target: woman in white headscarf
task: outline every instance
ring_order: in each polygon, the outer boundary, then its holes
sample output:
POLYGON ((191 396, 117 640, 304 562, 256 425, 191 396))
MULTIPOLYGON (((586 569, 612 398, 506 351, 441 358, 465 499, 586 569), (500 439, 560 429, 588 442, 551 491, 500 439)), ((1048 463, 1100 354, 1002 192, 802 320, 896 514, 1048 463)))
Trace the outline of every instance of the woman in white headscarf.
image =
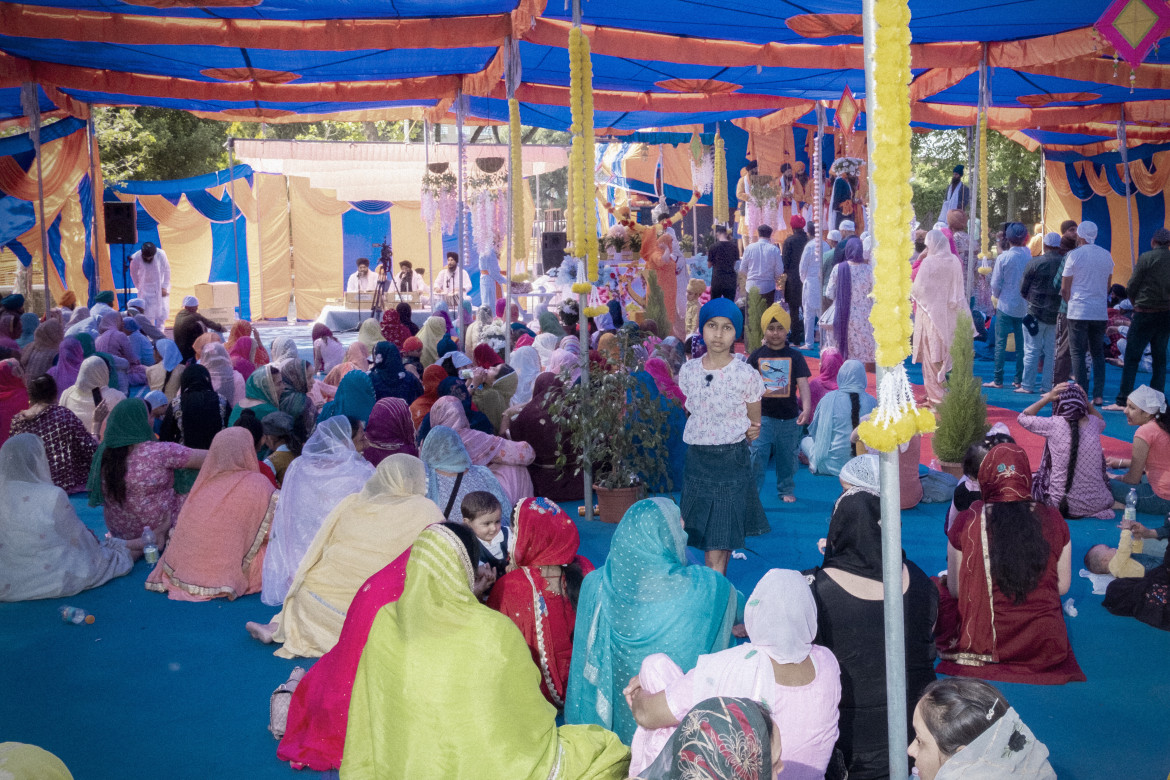
POLYGON ((76 383, 65 391, 60 398, 60 405, 72 411, 82 422, 88 431, 101 439, 101 432, 106 417, 117 403, 127 397, 121 391, 109 387, 109 368, 103 359, 95 355, 85 359, 82 363, 77 376, 76 383))
POLYGON ((227 352, 224 344, 216 342, 204 346, 198 362, 206 367, 211 375, 213 387, 218 394, 223 397, 229 407, 234 407, 238 400, 244 398, 246 382, 246 378, 234 369, 231 359, 227 352))
POLYGON ((169 401, 173 401, 180 388, 182 374, 185 367, 182 363, 181 354, 176 344, 171 339, 159 339, 154 346, 160 357, 160 361, 146 368, 146 377, 150 390, 156 390, 164 392, 169 401))
POLYGON ((542 370, 548 371, 553 353, 557 350, 561 338, 554 334, 546 332, 543 332, 536 337, 532 346, 536 350, 540 357, 542 370))
POLYGON ((31 433, 13 435, 0 448, 0 540, 0 601, 8 602, 70 596, 128 573, 141 549, 141 542, 137 540, 137 551, 132 553, 125 540, 109 538, 100 543, 78 517, 65 492, 52 483, 46 452, 40 439, 31 433))
POLYGON ((913 338, 913 361, 922 364, 923 380, 928 403, 935 405, 940 404, 945 395, 946 374, 951 368, 951 344, 961 317, 965 327, 970 328, 970 313, 967 303, 961 261, 950 251, 950 241, 941 230, 930 230, 925 237, 926 250, 912 285, 911 294, 916 304, 913 338))
POLYGON ((817 632, 817 609, 806 577, 794 570, 772 569, 764 575, 747 601, 745 623, 750 642, 713 654, 700 656, 695 669, 685 674, 666 655, 652 654, 643 661, 640 674, 631 681, 624 693, 639 726, 632 743, 631 777, 652 762, 682 719, 697 703, 714 696, 737 696, 765 702, 770 707, 772 720, 782 736, 784 777, 803 778, 823 777, 838 736, 838 706, 841 696, 840 669, 831 651, 812 642, 817 632))
POLYGON ((382 461, 361 491, 342 500, 328 516, 302 559, 284 600, 281 612, 265 625, 249 622, 246 628, 254 637, 266 643, 279 642, 284 644, 275 654, 282 657, 319 657, 336 645, 350 603, 365 580, 400 556, 427 526, 444 520, 439 510, 427 496, 427 473, 421 460, 407 454, 394 454, 382 461))
POLYGON ((292 461, 285 473, 280 501, 275 511, 267 554, 264 560, 262 602, 274 606, 282 604, 302 559, 322 524, 336 506, 345 498, 360 491, 375 470, 354 446, 352 426, 347 418, 338 416, 320 422, 304 446, 301 455, 292 461))
POLYGON ((299 358, 299 351, 297 346, 292 338, 287 336, 279 336, 274 339, 270 353, 270 362, 278 364, 284 360, 290 358, 299 358))
POLYGON ((521 406, 528 403, 531 399, 536 379, 542 371, 542 362, 539 354, 533 346, 526 346, 515 350, 511 353, 509 364, 514 368, 518 378, 517 388, 511 399, 512 406, 521 406))

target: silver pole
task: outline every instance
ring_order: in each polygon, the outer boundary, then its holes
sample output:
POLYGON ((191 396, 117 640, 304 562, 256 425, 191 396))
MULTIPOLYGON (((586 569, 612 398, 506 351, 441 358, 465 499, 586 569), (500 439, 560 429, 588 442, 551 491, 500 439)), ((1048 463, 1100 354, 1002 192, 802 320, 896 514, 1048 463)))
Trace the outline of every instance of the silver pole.
POLYGON ((1042 234, 1047 234, 1046 209, 1046 190, 1047 186, 1046 165, 1046 153, 1042 144, 1040 147, 1041 157, 1040 182, 1040 221, 1042 234))
MULTIPOLYGON (((232 207, 233 247, 236 271, 237 296, 238 302, 237 314, 242 316, 243 304, 238 293, 241 279, 239 260, 238 241, 238 230, 237 223, 238 211, 235 192, 235 177, 234 138, 229 137, 228 141, 229 161, 229 188, 232 207)), ((249 288, 249 299, 250 297, 251 281, 250 279, 249 288)))
POLYGON ((90 232, 91 238, 91 250, 95 265, 94 272, 95 282, 99 277, 98 267, 100 248, 98 234, 98 223, 104 216, 104 193, 98 190, 97 181, 97 167, 94 152, 96 144, 96 131, 92 104, 86 104, 88 113, 87 122, 87 141, 90 179, 92 196, 91 203, 93 226, 90 232))
MULTIPOLYGON (((985 116, 987 108, 986 99, 987 80, 986 57, 986 47, 984 47, 979 69, 979 94, 976 123, 974 133, 975 140, 973 156, 974 160, 973 164, 974 174, 971 179, 973 184, 968 217, 968 240, 967 287, 968 298, 974 294, 975 273, 976 239, 982 235, 976 215, 982 188, 987 186, 986 182, 981 181, 981 149, 984 139, 981 130, 981 118, 985 116)), ((989 247, 980 247, 981 251, 988 252, 989 247)))
MULTIPOLYGON (((823 257, 824 213, 823 143, 826 121, 824 102, 817 100, 816 105, 817 131, 812 164, 814 181, 814 206, 812 212, 816 221, 816 233, 814 237, 816 263, 819 274, 823 267, 823 257)), ((820 292, 813 297, 820 301, 827 279, 820 279, 820 292)), ((805 333, 805 343, 812 345, 816 333, 805 333)), ((819 343, 823 344, 823 333, 819 343)), ((814 331, 818 325, 814 322, 814 331)))
MULTIPOLYGON (((428 274, 426 284, 430 292, 428 299, 432 312, 434 308, 434 283, 432 238, 433 224, 426 224, 427 246, 427 264, 428 274)), ((426 169, 424 175, 429 172, 430 159, 431 131, 429 120, 424 119, 424 156, 426 169)))
MULTIPOLYGON (((907 749, 908 743, 905 644, 902 586, 900 484, 899 475, 899 452, 896 448, 893 452, 881 453, 879 461, 880 499, 882 523, 885 663, 887 703, 888 744, 890 777, 901 780, 909 775, 907 749)), ((877 27, 874 15, 875 2, 906 2, 906 0, 863 0, 863 24, 868 132, 866 136, 870 162, 878 160, 879 151, 896 154, 909 154, 908 150, 878 150, 878 137, 873 119, 881 116, 883 107, 877 101, 876 77, 873 68, 877 27)), ((881 193, 870 187, 870 204, 880 204, 881 193)), ((878 366, 879 384, 886 371, 884 367, 878 366)), ((875 254, 881 250, 875 235, 875 254)))
MULTIPOLYGON (((584 313, 588 303, 586 294, 579 294, 578 299, 580 316, 578 325, 581 349, 581 361, 582 367, 581 380, 583 387, 588 388, 590 370, 588 321, 584 313)), ((593 520, 592 466, 587 449, 582 453, 582 468, 584 479, 584 489, 585 517, 588 522, 593 520)), ((573 24, 579 26, 581 22, 581 0, 573 0, 572 5, 573 24)), ((592 151, 594 139, 586 139, 592 151)), ((583 398, 588 401, 588 393, 584 393, 583 398)), ((582 203, 577 206, 584 209, 586 204, 582 203)), ((582 258, 581 262, 585 262, 586 258, 582 258)), ((571 219, 571 214, 566 216, 571 219)))
MULTIPOLYGON (((48 262, 49 248, 44 203, 43 173, 40 135, 41 125, 41 116, 39 104, 38 85, 34 83, 24 83, 22 87, 22 102, 30 121, 30 137, 33 143, 37 173, 38 206, 41 247, 45 310, 46 318, 52 306, 49 288, 48 262)), ((29 289, 32 289, 30 277, 29 289)))
POLYGON ((1136 264, 1137 254, 1137 247, 1133 232, 1134 225, 1133 221, 1131 188, 1130 184, 1131 180, 1129 166, 1127 136, 1124 104, 1122 105, 1120 118, 1117 124, 1117 132, 1124 176, 1126 202, 1129 236, 1129 241, 1131 252, 1131 274, 1136 264))
MULTIPOLYGON (((509 128, 509 139, 508 210, 507 251, 507 280, 505 296, 504 324, 505 328, 505 362, 509 362, 512 351, 511 324, 510 314, 513 303, 513 288, 512 283, 514 246, 516 241, 523 239, 514 235, 514 205, 517 188, 523 184, 522 164, 519 172, 513 168, 513 158, 511 147, 513 143, 519 143, 521 139, 513 139, 509 128)), ((508 63, 507 96, 511 112, 511 100, 515 98, 516 69, 519 65, 516 47, 510 36, 507 41, 508 63)))
POLYGON ((457 92, 456 103, 457 149, 458 156, 457 167, 457 228, 459 259, 457 266, 457 280, 459 287, 459 299, 458 310, 455 314, 458 318, 458 328, 461 348, 465 348, 466 340, 466 325, 463 318, 462 303, 464 298, 463 277, 467 263, 466 249, 467 245, 465 230, 466 225, 465 200, 465 147, 463 129, 465 106, 463 93, 461 89, 457 92))

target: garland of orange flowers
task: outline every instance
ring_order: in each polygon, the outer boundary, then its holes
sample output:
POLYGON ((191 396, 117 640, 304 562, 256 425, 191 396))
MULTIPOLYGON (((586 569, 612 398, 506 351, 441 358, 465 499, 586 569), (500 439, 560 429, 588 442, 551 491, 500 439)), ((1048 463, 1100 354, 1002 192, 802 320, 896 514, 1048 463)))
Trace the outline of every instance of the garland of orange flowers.
MULTIPOLYGON (((701 197, 701 193, 693 192, 690 200, 684 204, 673 214, 657 224, 663 229, 678 223, 687 216, 701 197)), ((645 227, 632 218, 622 218, 617 215, 615 206, 603 196, 601 187, 597 187, 596 193, 599 201, 610 215, 620 224, 628 229, 637 229, 645 227)))
POLYGON ((513 240, 513 258, 517 260, 525 260, 527 256, 527 245, 524 214, 522 151, 521 144, 521 128, 519 102, 512 97, 509 101, 509 134, 511 165, 513 240))
POLYGON ((726 224, 729 219, 729 209, 727 167, 725 145, 721 135, 717 131, 715 140, 714 163, 715 170, 712 199, 713 203, 714 218, 716 222, 726 224))
POLYGON ((912 332, 910 297, 910 265, 904 260, 914 252, 908 229, 913 219, 910 153, 910 11, 906 0, 884 0, 872 4, 875 24, 873 66, 874 97, 867 104, 869 128, 875 143, 868 163, 877 203, 870 217, 875 244, 873 252, 874 272, 873 304, 870 317, 874 330, 877 363, 885 369, 879 387, 879 405, 870 419, 858 427, 859 437, 871 448, 887 452, 908 441, 917 433, 935 429, 933 414, 916 408, 903 361, 909 355, 912 332))

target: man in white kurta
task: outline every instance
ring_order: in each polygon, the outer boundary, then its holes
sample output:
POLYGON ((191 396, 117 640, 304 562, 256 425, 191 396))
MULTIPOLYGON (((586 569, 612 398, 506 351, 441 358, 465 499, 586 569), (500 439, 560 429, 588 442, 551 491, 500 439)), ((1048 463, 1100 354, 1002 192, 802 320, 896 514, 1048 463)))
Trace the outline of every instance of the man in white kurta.
POLYGON ((377 279, 375 274, 370 273, 370 262, 367 258, 361 257, 356 260, 357 270, 347 278, 346 293, 373 293, 377 284, 377 279))
POLYGON ((138 293, 138 297, 146 304, 145 315, 155 327, 161 327, 165 322, 169 313, 170 268, 166 253, 150 242, 145 242, 141 249, 133 254, 130 259, 130 276, 138 293))

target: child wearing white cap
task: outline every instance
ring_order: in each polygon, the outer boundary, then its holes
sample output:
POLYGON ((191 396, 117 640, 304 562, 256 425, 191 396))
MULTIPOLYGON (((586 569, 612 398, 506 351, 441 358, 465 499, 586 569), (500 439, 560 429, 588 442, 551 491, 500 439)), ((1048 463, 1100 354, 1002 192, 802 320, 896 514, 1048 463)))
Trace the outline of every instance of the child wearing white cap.
MULTIPOLYGON (((1135 433, 1131 458, 1106 458, 1106 465, 1111 468, 1127 469, 1126 473, 1110 481, 1110 488, 1116 502, 1115 508, 1122 509, 1131 488, 1137 491, 1137 510, 1139 514, 1150 514, 1166 518, 1170 510, 1170 420, 1165 395, 1143 384, 1128 395, 1125 413, 1129 424, 1139 428, 1135 433)), ((1123 521, 1122 527, 1133 529, 1135 538, 1166 539, 1170 534, 1170 526, 1166 525, 1156 530, 1148 529, 1140 523, 1123 521)))

